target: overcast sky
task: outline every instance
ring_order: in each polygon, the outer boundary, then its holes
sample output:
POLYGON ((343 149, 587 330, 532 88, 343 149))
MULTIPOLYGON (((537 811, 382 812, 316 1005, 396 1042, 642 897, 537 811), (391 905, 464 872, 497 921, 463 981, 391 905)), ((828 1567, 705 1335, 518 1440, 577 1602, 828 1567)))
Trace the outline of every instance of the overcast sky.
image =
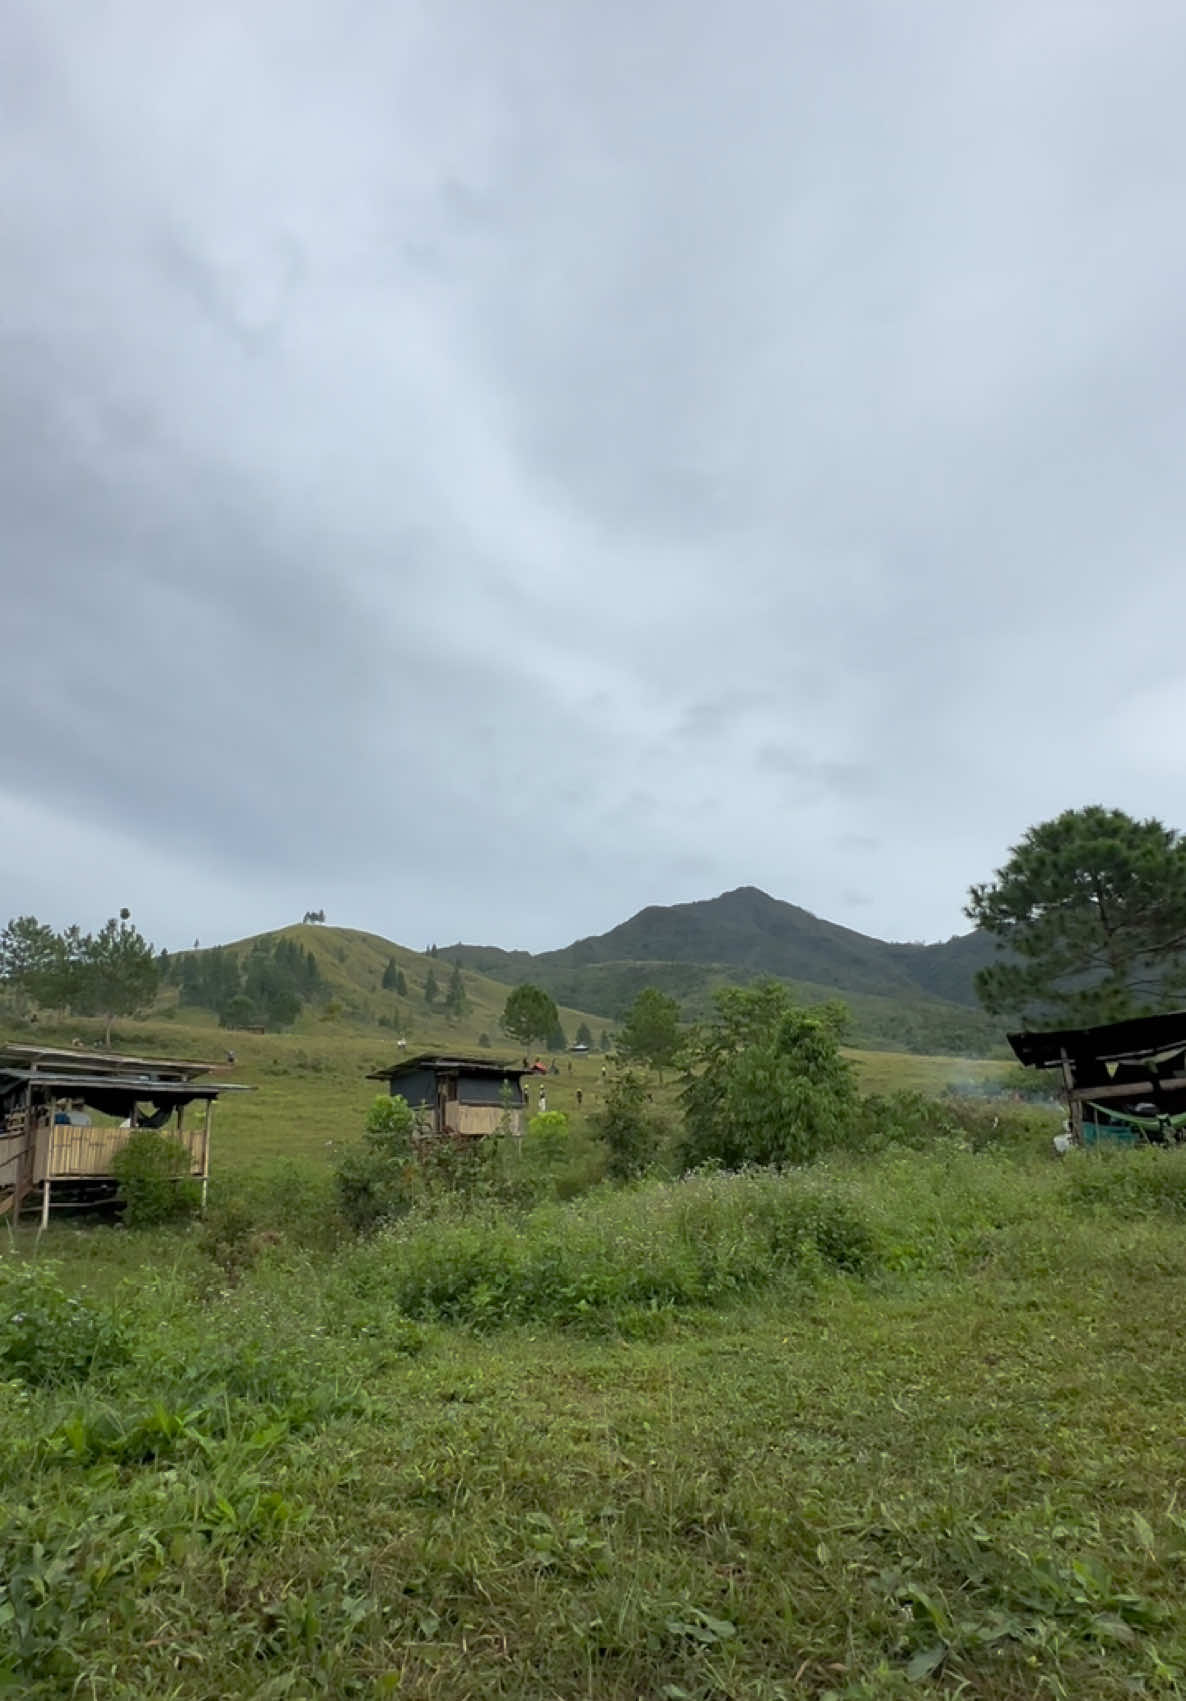
POLYGON ((797 0, 561 0, 245 0, 176 7, 153 0, 0 0, 0 541, 4 584, 0 708, 0 910, 93 926, 123 903, 158 944, 210 943, 298 919, 307 906, 418 947, 435 938, 544 949, 613 925, 638 909, 751 884, 883 938, 938 938, 963 929, 963 897, 1034 820, 1095 800, 1186 825, 1186 349, 1186 10, 1170 0, 797 0))

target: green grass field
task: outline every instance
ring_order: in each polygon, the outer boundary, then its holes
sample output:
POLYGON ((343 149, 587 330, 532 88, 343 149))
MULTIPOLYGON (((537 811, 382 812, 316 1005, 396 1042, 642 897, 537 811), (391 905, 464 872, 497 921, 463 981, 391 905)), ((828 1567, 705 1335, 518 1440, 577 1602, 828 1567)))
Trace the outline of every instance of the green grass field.
MULTIPOLYGON (((235 1076, 259 1090, 218 1110, 211 1225, 141 1231, 60 1218, 43 1238, 23 1227, 0 1264, 0 1686, 35 1701, 72 1697, 438 1698, 442 1701, 792 1701, 1179 1695, 1186 1681, 1180 1312, 1186 1297, 1186 1152, 1052 1158, 1047 1117, 1012 1106, 984 1142, 839 1160, 781 1178, 719 1176, 593 1192, 514 1216, 495 1209, 412 1218, 377 1241, 352 1241, 334 1217, 327 1142, 356 1138, 389 1037, 322 1024, 293 1036, 235 1035, 235 1076)), ((1000 1077, 1001 1067, 872 1052, 854 1056, 865 1087, 878 1092, 1000 1077)), ((586 1150, 603 1067, 596 1054, 547 1079, 549 1107, 581 1111, 572 1140, 586 1150)), ((225 1036, 172 1019, 120 1029, 121 1045, 217 1056, 225 1036)), ((672 1081, 654 1087, 656 1107, 672 1109, 672 1081)))

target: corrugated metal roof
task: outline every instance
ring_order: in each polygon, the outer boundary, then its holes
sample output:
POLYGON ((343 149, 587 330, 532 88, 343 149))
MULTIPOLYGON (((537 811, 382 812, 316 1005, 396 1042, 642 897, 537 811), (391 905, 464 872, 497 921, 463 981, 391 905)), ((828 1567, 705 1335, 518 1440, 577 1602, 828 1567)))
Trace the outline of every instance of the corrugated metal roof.
POLYGON ((1186 1045, 1186 1012, 1178 1011, 1090 1027, 1034 1032, 1009 1033, 1006 1037, 1022 1065, 1041 1068, 1058 1066, 1064 1055, 1072 1063, 1089 1061, 1112 1062, 1147 1059, 1186 1045))
POLYGON ((43 1072, 43 1064, 55 1069, 77 1071, 88 1070, 93 1074, 111 1076, 148 1071, 157 1075, 188 1079, 217 1070, 221 1065, 205 1061, 146 1058, 103 1051, 18 1044, 0 1045, 0 1069, 6 1069, 10 1064, 43 1072))
POLYGON ((6 1067, 0 1064, 0 1088, 12 1084, 31 1084, 73 1092, 84 1089, 133 1094, 146 1100, 170 1097, 217 1097, 224 1093, 248 1092, 256 1090, 248 1084, 174 1080, 142 1074, 102 1075, 88 1076, 72 1072, 55 1072, 48 1070, 24 1070, 6 1067))
POLYGON ((450 1072, 455 1070, 470 1073, 518 1077, 524 1074, 522 1070, 510 1064, 485 1058, 431 1053, 422 1053, 381 1068, 367 1075, 365 1079, 382 1080, 421 1069, 428 1069, 438 1073, 450 1072))

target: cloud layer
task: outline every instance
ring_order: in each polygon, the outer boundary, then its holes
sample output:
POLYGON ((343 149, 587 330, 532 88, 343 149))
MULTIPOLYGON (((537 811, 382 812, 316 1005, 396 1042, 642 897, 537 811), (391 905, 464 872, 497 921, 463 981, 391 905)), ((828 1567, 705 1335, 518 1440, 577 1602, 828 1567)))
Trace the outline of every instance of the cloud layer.
POLYGON ((1186 823, 1181 624, 1186 616, 1183 339, 1186 14, 1167 4, 792 5, 567 5, 357 4, 73 7, 11 0, 0 11, 0 182, 7 253, 0 274, 0 542, 7 616, 0 679, 0 864, 9 909, 92 924, 121 903, 170 945, 276 925, 312 906, 416 944, 437 936, 545 948, 611 925, 636 909, 749 883, 886 937, 938 937, 959 929, 962 897, 1034 819, 1094 800, 1186 823))

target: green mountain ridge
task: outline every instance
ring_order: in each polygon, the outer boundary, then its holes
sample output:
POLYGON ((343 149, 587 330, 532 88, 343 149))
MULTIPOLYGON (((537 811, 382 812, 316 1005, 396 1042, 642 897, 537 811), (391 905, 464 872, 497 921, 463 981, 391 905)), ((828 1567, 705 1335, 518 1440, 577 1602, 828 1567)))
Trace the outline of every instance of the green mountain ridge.
POLYGON ((689 1017, 705 1014, 716 986, 770 975, 788 982, 807 1002, 840 995, 852 1007, 855 1029, 863 1042, 907 1049, 982 1053, 1002 1044, 1001 1026, 978 1009, 973 974, 996 955, 994 944, 975 932, 930 945, 886 942, 828 921, 752 887, 743 887, 711 899, 670 906, 649 906, 605 934, 579 939, 566 948, 536 954, 459 943, 442 949, 442 955, 496 980, 535 980, 555 997, 620 1016, 642 985, 656 985, 679 1001, 689 1017))

